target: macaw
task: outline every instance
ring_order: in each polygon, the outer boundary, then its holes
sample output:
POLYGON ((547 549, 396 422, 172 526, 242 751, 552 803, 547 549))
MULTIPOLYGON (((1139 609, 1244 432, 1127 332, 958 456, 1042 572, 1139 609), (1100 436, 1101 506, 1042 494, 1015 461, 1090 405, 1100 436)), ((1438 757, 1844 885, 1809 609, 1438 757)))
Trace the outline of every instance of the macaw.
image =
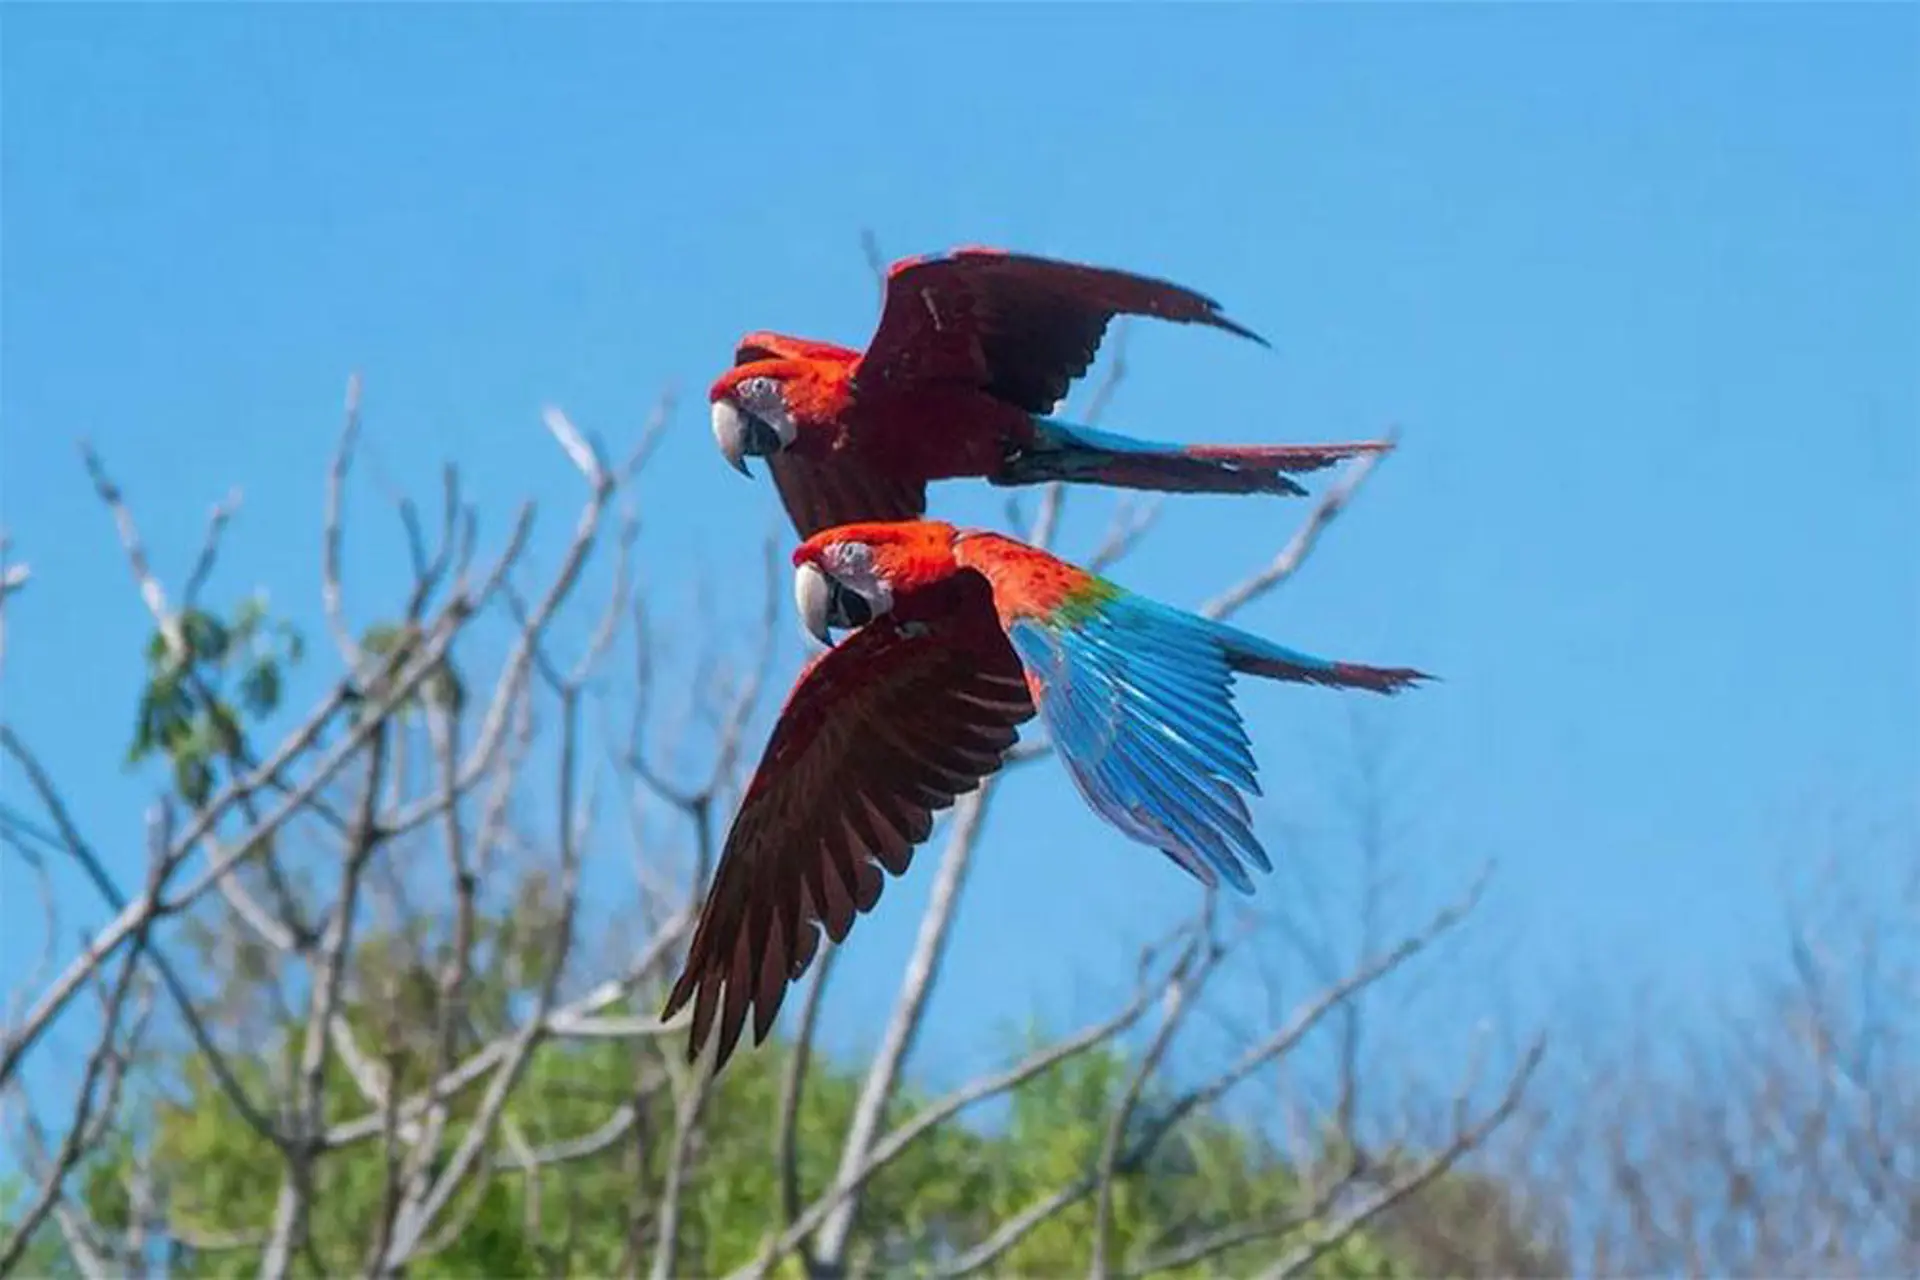
POLYGON ((1432 677, 1413 669, 1376 667, 1321 659, 1141 596, 1011 537, 932 521, 854 523, 814 534, 794 550, 796 604, 805 627, 829 646, 804 667, 773 729, 731 826, 682 971, 665 1002, 663 1021, 693 1000, 691 1060, 719 1021, 718 1069, 732 1054, 751 1010, 754 1045, 765 1039, 791 982, 812 963, 821 926, 837 944, 880 897, 884 872, 901 875, 939 812, 998 770, 1021 725, 1038 713, 1080 794, 1101 817, 1134 840, 1155 847, 1203 884, 1253 892, 1247 864, 1271 871, 1242 792, 1260 795, 1249 739, 1229 694, 1236 673, 1389 694, 1432 677))
POLYGON ((712 430, 722 455, 745 475, 747 457, 766 457, 785 507, 802 538, 843 522, 912 519, 924 514, 929 481, 970 476, 1009 487, 1057 480, 1161 491, 1305 494, 1288 473, 1312 472, 1352 456, 1391 449, 1390 441, 1288 446, 1191 446, 1141 441, 1050 417, 1071 383, 1088 371, 1111 319, 1122 314, 1207 325, 1268 345, 1264 338, 1221 314, 1218 302, 1180 286, 1130 273, 977 247, 898 261, 888 270, 881 318, 865 351, 768 332, 749 333, 737 342, 734 365, 710 386, 712 430))

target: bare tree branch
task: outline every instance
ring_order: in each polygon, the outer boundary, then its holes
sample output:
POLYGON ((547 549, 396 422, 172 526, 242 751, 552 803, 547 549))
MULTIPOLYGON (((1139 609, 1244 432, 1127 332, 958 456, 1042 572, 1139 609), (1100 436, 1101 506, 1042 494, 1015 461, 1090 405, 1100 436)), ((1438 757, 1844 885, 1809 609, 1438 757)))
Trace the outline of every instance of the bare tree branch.
POLYGON ((1454 1166, 1467 1153, 1480 1145, 1492 1131, 1514 1114, 1546 1051, 1544 1040, 1536 1039, 1512 1076, 1498 1104, 1479 1120, 1459 1126, 1453 1138, 1442 1150, 1422 1160, 1329 1221, 1302 1223, 1308 1238, 1260 1274, 1262 1280, 1275 1280, 1304 1274, 1313 1263, 1361 1229, 1376 1216, 1418 1192, 1454 1166))
MULTIPOLYGON (((1152 948, 1140 958, 1141 980, 1133 1000, 1108 1018, 1032 1053, 1006 1069, 974 1079, 942 1097, 871 1145, 864 1163, 850 1173, 844 1173, 779 1236, 769 1241, 752 1264, 733 1273, 733 1280, 764 1276, 779 1259, 794 1249, 830 1215, 918 1139, 968 1107, 992 1097, 1000 1096, 1070 1059, 1111 1041, 1136 1024, 1161 994, 1165 985, 1147 980, 1156 957, 1152 948)), ((1175 970, 1190 962, 1192 943, 1174 963, 1175 970)))
MULTIPOLYGON (((1142 1166, 1163 1140, 1191 1115, 1211 1105, 1260 1068, 1292 1052, 1320 1022, 1358 992, 1400 968, 1463 920, 1477 904, 1487 878, 1484 871, 1463 897, 1439 911, 1424 928, 1404 938, 1395 948, 1363 965, 1316 996, 1279 1029, 1247 1049, 1227 1067, 1201 1084, 1186 1090, 1155 1115, 1114 1166, 1115 1173, 1129 1173, 1142 1166)), ((984 1241, 942 1266, 938 1273, 947 1277, 969 1274, 993 1263, 1036 1227, 1096 1190, 1102 1180, 1098 1168, 1040 1200, 1005 1222, 984 1241)))
POLYGON ((297 1119, 285 1142, 286 1167, 261 1274, 276 1278, 286 1274, 294 1251, 305 1245, 313 1192, 314 1164, 324 1140, 325 1071, 330 1031, 336 1017, 364 872, 382 837, 374 822, 387 756, 388 730, 374 735, 368 754, 361 801, 345 856, 338 899, 313 976, 295 1103, 297 1119))
POLYGON ((210 512, 208 526, 201 550, 189 574, 182 592, 182 608, 193 608, 211 573, 216 561, 220 542, 227 525, 242 503, 242 492, 236 488, 224 499, 214 505, 210 512))
POLYGON ((11 560, 11 541, 4 530, 0 530, 0 672, 4 672, 7 630, 6 626, 10 600, 27 586, 32 576, 32 570, 28 564, 11 560))
MULTIPOLYGON (((136 972, 150 941, 153 921, 150 917, 130 940, 101 1012, 102 1028, 82 1074, 75 1107, 64 1140, 8 1240, 0 1248, 0 1275, 8 1274, 19 1261, 44 1219, 59 1205, 69 1175, 101 1137, 115 1115, 131 1045, 121 1046, 122 1011, 133 986, 136 972), (97 1090, 105 1083, 107 1098, 100 1100, 97 1090)), ((164 810, 150 816, 151 844, 164 848, 164 810)), ((157 856, 149 862, 155 875, 165 863, 157 856)))
POLYGON ((348 380, 342 429, 328 473, 323 538, 323 557, 321 594, 324 615, 343 662, 349 670, 357 668, 362 660, 360 650, 345 620, 340 569, 340 558, 343 532, 342 511, 345 480, 351 464, 360 428, 362 380, 356 372, 348 380))
MULTIPOLYGON (((1307 519, 1286 546, 1263 568, 1207 602, 1200 611, 1204 616, 1218 620, 1232 615, 1249 603, 1281 585, 1297 571, 1311 553, 1325 529, 1348 505, 1360 488, 1390 452, 1382 451, 1360 455, 1349 465, 1342 480, 1328 489, 1316 503, 1307 519)), ((1390 446, 1398 446, 1398 430, 1390 428, 1385 437, 1390 446)))
POLYGON ((829 939, 822 939, 802 1007, 783 1080, 776 1129, 776 1149, 780 1168, 782 1208, 786 1222, 790 1227, 802 1211, 797 1130, 821 1009, 838 949, 829 939))

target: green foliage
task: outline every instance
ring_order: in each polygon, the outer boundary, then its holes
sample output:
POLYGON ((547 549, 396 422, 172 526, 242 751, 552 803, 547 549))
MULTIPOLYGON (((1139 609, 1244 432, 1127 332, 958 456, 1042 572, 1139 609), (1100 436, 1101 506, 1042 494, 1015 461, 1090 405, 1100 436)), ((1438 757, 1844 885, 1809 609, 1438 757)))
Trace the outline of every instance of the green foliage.
MULTIPOLYGON (((50 1215, 42 1221, 14 1268, 15 1273, 24 1276, 65 1279, 78 1273, 60 1239, 56 1225, 50 1215)), ((0 1175, 0 1246, 9 1245, 28 1206, 29 1188, 20 1174, 0 1175)))
POLYGON ((179 614, 175 637, 156 629, 146 647, 148 682, 140 697, 127 763, 134 764, 159 753, 171 764, 176 794, 190 806, 199 807, 211 795, 221 766, 229 766, 244 753, 244 721, 260 721, 279 708, 286 669, 302 660, 304 646, 301 636, 289 623, 269 617, 264 598, 257 594, 242 602, 227 621, 194 607, 179 614))
MULTIPOLYGON (((423 633, 417 624, 408 622, 400 625, 375 624, 367 628, 358 642, 362 652, 377 663, 379 669, 387 675, 398 673, 410 662, 423 638, 423 633)), ((402 720, 422 703, 451 714, 457 713, 465 704, 465 688, 449 658, 441 656, 419 686, 419 692, 405 701, 397 711, 402 720)), ((377 685, 366 691, 366 698, 376 699, 382 695, 382 689, 377 685)))
MULTIPOLYGON (((859 1264, 890 1274, 918 1272, 983 1240, 1000 1222, 1095 1168, 1112 1111, 1132 1068, 1120 1049, 1085 1053, 1014 1092, 1006 1120, 990 1127, 952 1123, 928 1134, 873 1180, 862 1209, 859 1264)), ((471 1224, 410 1270, 417 1275, 613 1274, 627 1270, 636 1236, 645 1259, 651 1250, 647 1210, 656 1202, 672 1137, 672 1100, 657 1089, 635 1128, 592 1158, 552 1167, 536 1183, 509 1169, 474 1184, 449 1210, 471 1224)), ((1116 1259, 1145 1257, 1232 1223, 1283 1219, 1301 1203, 1297 1178, 1261 1138, 1214 1116, 1198 1115, 1122 1178, 1115 1193, 1113 1246, 1116 1259)), ((777 1039, 734 1060, 711 1097, 683 1218, 682 1274, 721 1274, 749 1258, 783 1217, 775 1124, 790 1047, 777 1039)), ((197 1059, 178 1062, 178 1086, 159 1109, 151 1155, 187 1236, 242 1235, 271 1220, 280 1174, 279 1156, 239 1120, 197 1059)), ((581 1138, 634 1096, 637 1073, 658 1071, 658 1049, 678 1055, 678 1042, 644 1047, 606 1041, 561 1041, 537 1055, 506 1113, 517 1140, 535 1148, 581 1138)), ((304 1274, 352 1272, 360 1267, 386 1192, 386 1165, 376 1139, 330 1154, 319 1163, 312 1249, 295 1261, 304 1274)), ((816 1059, 796 1131, 802 1200, 830 1183, 862 1081, 858 1069, 816 1059)), ((995 1266, 998 1273, 1061 1274, 1083 1270, 1096 1205, 1090 1196, 1038 1228, 995 1266)), ((388 1008, 354 1007, 348 1016, 371 1045, 397 1016, 432 1025, 435 990, 402 974, 388 1008)), ((1344 1243, 1316 1268, 1326 1278, 1401 1275, 1379 1244, 1362 1236, 1344 1243)), ((241 1067, 247 1084, 264 1093, 289 1070, 299 1045, 290 1025, 241 1067)), ((241 1275, 258 1269, 257 1249, 200 1254, 183 1248, 175 1256, 180 1274, 241 1275)), ((1292 1242, 1283 1238, 1246 1246, 1189 1269, 1194 1274, 1239 1274, 1282 1252, 1292 1242)), ((361 948, 363 971, 416 967, 414 941, 375 937, 361 948)), ((480 978, 472 1005, 480 1036, 505 1021, 501 982, 480 978)), ((401 1038, 403 1088, 424 1081, 431 1037, 401 1038)), ((329 1121, 345 1121, 368 1110, 344 1076, 331 1081, 329 1121)), ((449 1156, 477 1102, 477 1090, 456 1100, 441 1160, 449 1156)), ((117 1183, 105 1178, 87 1184, 95 1212, 112 1217, 117 1183)), ((896 1117, 910 1114, 927 1100, 909 1088, 896 1104, 896 1117)), ((499 947, 513 932, 497 920, 483 946, 499 947)), ((1141 1108, 1143 1120, 1166 1100, 1149 1094, 1141 1108)), ((501 1136, 491 1148, 502 1161, 514 1150, 501 1136)))

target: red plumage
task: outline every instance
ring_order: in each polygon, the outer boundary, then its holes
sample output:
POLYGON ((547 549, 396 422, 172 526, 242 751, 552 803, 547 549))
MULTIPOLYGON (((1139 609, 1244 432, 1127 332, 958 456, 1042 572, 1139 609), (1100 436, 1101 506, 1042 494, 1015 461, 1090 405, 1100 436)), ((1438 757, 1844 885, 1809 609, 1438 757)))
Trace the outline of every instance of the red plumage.
MULTIPOLYGON (((682 970, 664 1005, 663 1020, 692 1002, 691 1058, 718 1028, 716 1069, 729 1059, 750 1022, 756 1045, 765 1038, 792 983, 815 957, 820 929, 837 943, 880 896, 886 874, 902 875, 939 813, 997 771, 1021 724, 1047 708, 1050 686, 1024 663, 1011 637, 1036 623, 1070 628, 1125 596, 1119 588, 1040 549, 1000 534, 923 521, 850 523, 811 536, 794 551, 797 601, 809 628, 825 639, 830 627, 852 628, 849 635, 807 664, 789 694, 729 831, 682 970), (863 601, 864 617, 833 616, 855 594, 863 601)), ((1136 629, 1111 644, 1149 644, 1177 632, 1190 655, 1196 644, 1214 645, 1231 669, 1276 679, 1391 692, 1425 678, 1421 672, 1320 661, 1193 617, 1128 599, 1136 629), (1158 632, 1137 630, 1143 617, 1158 632)), ((1073 766, 1076 742, 1055 736, 1064 761, 1073 766)), ((1150 666, 1140 688, 1158 685, 1150 666)), ((1226 665, 1215 674, 1224 698, 1226 665)))
MULTIPOLYGON (((1169 448, 1156 453, 1113 452, 1074 439, 1071 468, 1059 475, 1059 454, 1034 465, 1036 452, 1061 449, 1061 441, 1040 423, 1091 365, 1114 317, 1136 315, 1217 328, 1267 345, 1257 334, 1223 315, 1214 299, 1179 285, 1131 273, 972 246, 937 256, 907 258, 890 267, 879 325, 865 350, 767 332, 748 333, 736 346, 735 364, 710 387, 717 436, 755 429, 769 446, 777 433, 784 447, 766 451, 783 503, 802 536, 853 521, 909 519, 924 514, 928 482, 966 476, 1011 485, 1058 477, 1145 488, 1224 492, 1303 492, 1283 474, 1317 470, 1354 455, 1391 447, 1382 441, 1327 445, 1169 448)), ((750 449, 721 441, 735 465, 750 449)))
POLYGON ((929 586, 808 664, 788 699, 733 822, 681 976, 669 994, 663 1018, 693 1000, 692 1051, 704 1044, 717 1021, 721 1033, 715 1070, 730 1057, 752 1011, 754 1043, 765 1039, 791 981, 802 975, 816 953, 820 927, 836 942, 844 939, 856 914, 872 909, 882 889, 882 871, 903 875, 916 846, 930 833, 934 816, 997 769, 1019 726, 1035 714, 1022 667, 999 627, 985 580, 964 574, 929 586))

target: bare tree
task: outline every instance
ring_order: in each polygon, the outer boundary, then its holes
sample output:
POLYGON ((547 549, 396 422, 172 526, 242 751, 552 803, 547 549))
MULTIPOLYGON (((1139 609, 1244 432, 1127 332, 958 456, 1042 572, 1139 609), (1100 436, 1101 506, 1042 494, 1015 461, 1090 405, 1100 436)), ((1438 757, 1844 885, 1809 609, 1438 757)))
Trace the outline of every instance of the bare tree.
MULTIPOLYGON (((558 560, 530 586, 532 508, 523 508, 490 550, 449 466, 432 529, 412 500, 391 495, 412 577, 403 598, 373 624, 355 625, 343 569, 348 483, 363 431, 356 380, 325 489, 321 602, 338 674, 270 751, 257 751, 281 678, 271 659, 234 656, 266 642, 258 615, 225 626, 200 605, 239 496, 214 507, 204 547, 174 600, 149 560, 131 507, 90 449, 84 459, 154 625, 154 740, 175 766, 175 793, 156 813, 144 884, 130 894, 115 883, 56 782, 14 730, 0 726, 0 746, 28 780, 42 817, 12 814, 0 835, 35 866, 62 857, 85 872, 109 915, 74 955, 50 962, 0 1040, 0 1097, 21 1134, 32 1191, 0 1250, 0 1272, 18 1263, 42 1222, 55 1222, 73 1267, 87 1274, 139 1270, 157 1240, 205 1254, 247 1249, 269 1276, 304 1271, 392 1274, 454 1246, 501 1203, 489 1191, 506 1179, 525 1189, 526 1232, 551 1270, 568 1270, 580 1214, 567 1206, 571 1171, 617 1155, 632 1187, 621 1270, 667 1277, 690 1269, 693 1205, 718 1140, 720 1080, 683 1062, 681 1032, 651 1014, 686 945, 779 657, 780 558, 769 554, 765 600, 747 643, 710 642, 669 682, 649 599, 634 589, 634 514, 622 505, 671 409, 665 402, 621 464, 556 410, 544 424, 582 482, 582 501, 558 560), (216 1229, 190 1188, 136 1158, 117 1220, 98 1221, 75 1173, 110 1135, 142 1127, 121 1081, 161 1024, 267 1156, 274 1194, 256 1222, 216 1229), (595 1096, 572 1132, 543 1132, 527 1085, 553 1053, 581 1045, 621 1045, 630 1081, 617 1096, 595 1096), (52 1051, 55 1025, 78 1025, 82 993, 96 993, 92 1049, 56 1124, 29 1099, 27 1062, 52 1051), (316 1226, 337 1208, 345 1160, 378 1152, 377 1214, 350 1241, 316 1226), (582 870, 624 844, 632 855, 634 897, 609 928, 582 870), (630 646, 631 680, 610 678, 610 659, 630 646), (218 974, 259 974, 242 998, 218 974)), ((904 1242, 941 1275, 991 1270, 1045 1224, 1083 1213, 1090 1274, 1140 1274, 1191 1265, 1266 1241, 1268 1275, 1296 1275, 1456 1166, 1516 1109, 1541 1057, 1536 1040, 1487 1080, 1461 1085, 1438 1133, 1369 1135, 1343 1121, 1349 1160, 1280 1207, 1221 1207, 1137 1248, 1117 1244, 1129 1189, 1229 1095, 1331 1029, 1348 1028, 1350 1078, 1360 1074, 1356 1002, 1457 928, 1478 900, 1479 884, 1400 934, 1370 930, 1355 954, 1201 1070, 1170 1071, 1175 1049, 1254 930, 1202 894, 1191 920, 1138 958, 1136 981, 1109 1012, 937 1097, 911 1090, 912 1062, 976 853, 990 837, 994 782, 959 801, 927 855, 933 890, 874 1057, 863 1069, 826 1177, 805 1173, 796 1134, 817 1078, 815 1035, 835 968, 828 948, 789 1020, 769 1154, 778 1164, 779 1212, 734 1264, 759 1276, 797 1255, 811 1275, 846 1275, 902 1246, 896 1228, 863 1211, 885 1171, 976 1108, 1099 1051, 1122 1054, 1129 1074, 1102 1104, 1102 1142, 1084 1167, 955 1240, 904 1242), (1392 1162, 1365 1159, 1365 1145, 1394 1148, 1392 1162)), ((1223 618, 1285 583, 1382 459, 1351 463, 1283 548, 1205 606, 1223 618)), ((1123 558, 1149 529, 1153 512, 1126 503, 1085 559, 1102 567, 1123 558)), ((1033 542, 1052 543, 1068 494, 1051 486, 1022 525, 1033 542)), ((1126 368, 1118 349, 1087 415, 1096 417, 1126 368)), ((1009 768, 1047 753, 1029 740, 1009 768)))
POLYGON ((1920 1045, 1913 1013, 1920 1005, 1920 844, 1911 835, 1868 837, 1855 833, 1831 855, 1808 861, 1786 886, 1781 944, 1748 982, 1710 993, 1681 993, 1650 984, 1616 1017, 1597 1001, 1578 1032, 1558 1037, 1555 1069, 1487 1157, 1525 1216, 1582 1274, 1872 1277, 1920 1272, 1920 1045))

